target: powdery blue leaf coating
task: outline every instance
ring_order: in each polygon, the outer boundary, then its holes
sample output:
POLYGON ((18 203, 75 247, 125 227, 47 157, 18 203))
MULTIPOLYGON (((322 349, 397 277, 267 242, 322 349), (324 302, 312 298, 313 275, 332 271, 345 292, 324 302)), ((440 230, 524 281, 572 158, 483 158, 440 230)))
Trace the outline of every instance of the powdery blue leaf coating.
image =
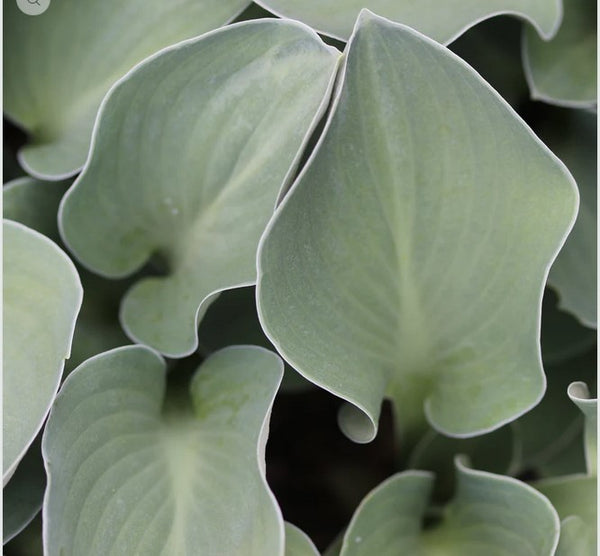
POLYGON ((262 327, 283 357, 306 378, 350 402, 339 415, 342 428, 353 439, 364 442, 373 439, 383 397, 392 398, 400 429, 410 436, 425 430, 425 418, 442 433, 462 438, 498 428, 536 405, 546 388, 539 348, 541 298, 549 267, 573 224, 577 209, 577 192, 571 175, 503 100, 474 71, 445 48, 410 29, 363 11, 348 47, 344 77, 322 140, 268 227, 259 250, 258 306, 262 327))

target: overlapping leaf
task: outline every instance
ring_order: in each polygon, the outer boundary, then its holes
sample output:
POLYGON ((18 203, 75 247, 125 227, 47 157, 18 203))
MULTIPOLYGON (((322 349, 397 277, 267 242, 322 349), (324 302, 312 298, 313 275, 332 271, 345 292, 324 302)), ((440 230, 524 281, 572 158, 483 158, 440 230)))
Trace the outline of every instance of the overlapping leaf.
MULTIPOLYGON (((65 372, 69 372, 89 357, 116 347, 130 343, 118 323, 118 309, 120 300, 125 291, 131 285, 129 280, 111 281, 99 277, 79 267, 79 273, 85 294, 75 329, 70 357, 65 366, 65 372)), ((61 245, 56 218, 59 203, 71 182, 45 182, 31 178, 21 178, 8 183, 3 189, 3 201, 4 217, 19 222, 43 234, 61 245)))
POLYGON ((383 556, 402 554, 461 556, 468 554, 474 556, 493 554, 499 556, 552 556, 558 541, 559 521, 555 511, 547 500, 532 488, 512 478, 469 469, 457 459, 457 486, 455 498, 443 511, 439 522, 423 531, 421 522, 426 514, 433 478, 430 473, 418 471, 408 471, 395 475, 373 490, 360 504, 345 534, 340 556, 369 556, 375 554, 383 556))
POLYGON ((303 21, 323 33, 346 41, 351 34, 356 18, 362 8, 367 8, 393 20, 411 27, 442 43, 449 43, 468 28, 482 20, 503 13, 517 15, 531 22, 542 36, 548 38, 554 35, 561 19, 561 0, 497 0, 482 2, 478 0, 452 0, 441 3, 434 0, 421 0, 417 2, 410 0, 331 0, 324 2, 317 0, 258 0, 259 4, 263 5, 272 12, 303 21))
POLYGON ((593 0, 565 0, 563 21, 555 37, 548 41, 542 39, 529 29, 525 29, 523 45, 523 56, 525 72, 532 96, 535 99, 563 106, 582 107, 595 107, 597 96, 597 2, 593 0))
POLYGON ((596 329, 597 321, 597 123, 596 114, 580 110, 564 110, 554 109, 547 116, 539 127, 540 136, 568 167, 577 182, 581 201, 577 220, 573 229, 551 269, 548 280, 559 294, 560 307, 576 316, 586 326, 596 329))
POLYGON ((90 161, 62 203, 61 223, 64 240, 84 264, 99 273, 117 278, 134 272, 155 253, 165 260, 169 276, 141 280, 129 291, 122 305, 122 323, 130 336, 176 358, 190 353, 197 347, 197 323, 218 291, 255 282, 255 254, 258 240, 273 211, 279 191, 297 161, 302 147, 326 103, 340 52, 323 44, 314 32, 295 22, 263 20, 241 23, 171 48, 141 65, 113 89, 101 110, 90 161))
POLYGON ((586 446, 587 473, 547 479, 537 482, 534 486, 550 500, 558 512, 561 519, 561 536, 556 555, 561 556, 594 556, 597 552, 597 399, 591 399, 586 384, 581 382, 577 382, 570 385, 568 392, 571 401, 577 405, 585 416, 586 424, 585 442, 586 446))
POLYGON ((283 372, 282 361, 273 353, 257 347, 230 347, 208 358, 193 377, 189 388, 165 390, 165 366, 163 360, 147 347, 131 346, 107 352, 85 362, 67 378, 52 410, 43 438, 43 452, 50 481, 44 504, 46 556, 129 554, 206 554, 283 555, 284 545, 283 520, 264 478, 264 454, 270 409, 283 372))
POLYGON ((58 178, 74 174, 85 163, 96 113, 103 97, 113 83, 135 64, 163 47, 219 27, 237 14, 248 4, 248 0, 180 0, 172 2, 157 0, 135 0, 124 3, 118 0, 61 0, 52 3, 42 15, 33 17, 22 13, 14 1, 4 2, 4 108, 7 115, 31 134, 31 141, 20 153, 21 162, 30 172, 42 177, 58 178))
POLYGON ((3 224, 3 433, 3 480, 5 484, 40 429, 58 390, 65 359, 69 357, 75 322, 81 305, 83 292, 76 269, 65 253, 46 237, 18 223, 6 220, 3 224))
POLYGON ((350 42, 344 80, 322 141, 270 224, 259 252, 258 303, 262 327, 285 359, 305 377, 352 403, 341 414, 341 426, 355 440, 368 441, 374 437, 382 397, 393 399, 400 427, 409 433, 424 427, 424 409, 432 426, 450 435, 469 436, 497 428, 535 405, 545 391, 539 351, 540 302, 548 269, 575 218, 577 198, 573 180, 561 163, 536 139, 505 102, 471 69, 444 48, 412 30, 363 11, 350 42))

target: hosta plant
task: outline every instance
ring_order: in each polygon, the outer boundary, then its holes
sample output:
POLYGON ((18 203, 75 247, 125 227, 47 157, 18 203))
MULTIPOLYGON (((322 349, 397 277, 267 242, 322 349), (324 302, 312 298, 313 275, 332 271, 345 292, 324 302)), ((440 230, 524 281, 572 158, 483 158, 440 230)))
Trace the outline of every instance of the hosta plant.
POLYGON ((153 555, 276 556, 405 554, 409 555, 590 556, 596 553, 596 60, 595 4, 581 0, 411 2, 407 0, 261 1, 95 2, 88 0, 40 0, 39 9, 11 0, 4 3, 4 282, 3 417, 4 551, 6 555, 153 555))

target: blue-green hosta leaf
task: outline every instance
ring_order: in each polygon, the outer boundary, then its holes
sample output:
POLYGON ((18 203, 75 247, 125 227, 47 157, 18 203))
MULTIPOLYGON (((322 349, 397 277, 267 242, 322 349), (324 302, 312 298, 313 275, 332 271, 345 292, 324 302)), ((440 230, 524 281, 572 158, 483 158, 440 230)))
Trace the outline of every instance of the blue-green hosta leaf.
POLYGON ((595 379, 597 370, 595 349, 587 353, 556 365, 546 365, 547 387, 546 393, 539 404, 516 421, 515 433, 520 440, 521 448, 521 464, 524 469, 540 469, 561 455, 564 450, 571 450, 573 454, 572 463, 577 466, 572 471, 583 470, 584 463, 581 448, 573 444, 573 439, 578 439, 581 447, 583 423, 581 412, 571 403, 565 394, 569 385, 578 378, 592 383, 595 379))
POLYGON ((4 110, 9 117, 23 127, 31 136, 31 142, 20 151, 21 163, 32 173, 41 177, 58 178, 74 174, 83 166, 87 155, 96 113, 103 97, 113 83, 135 64, 163 47, 218 27, 234 17, 248 4, 248 0, 178 0, 166 2, 159 0, 131 0, 125 3, 119 0, 62 0, 53 2, 42 15, 34 17, 22 13, 14 1, 4 2, 4 110))
POLYGON ((591 399, 587 384, 583 382, 574 382, 569 387, 567 392, 570 399, 580 410, 583 414, 585 419, 585 442, 586 464, 588 474, 595 476, 597 475, 597 399, 591 399))
POLYGON ((442 3, 431 0, 421 0, 417 2, 410 0, 332 0, 325 2, 318 0, 257 0, 257 3, 263 5, 272 12, 303 21, 319 31, 342 40, 347 40, 351 33, 356 19, 362 8, 367 8, 385 17, 414 28, 439 42, 446 43, 450 42, 470 27, 482 20, 500 14, 513 14, 528 20, 542 36, 549 38, 555 34, 561 19, 561 0, 489 0, 485 2, 478 0, 448 0, 442 3))
POLYGON ((7 220, 3 222, 3 468, 3 484, 5 484, 40 429, 58 390, 65 360, 69 357, 75 322, 81 305, 83 292, 77 272, 72 262, 58 246, 43 235, 18 223, 7 220))
POLYGON ((597 555, 597 399, 591 399, 587 385, 582 382, 573 382, 567 390, 570 400, 581 410, 585 418, 585 442, 587 466, 587 474, 577 474, 547 479, 536 482, 534 486, 550 500, 558 512, 561 519, 561 536, 556 556, 592 556, 597 555))
POLYGON ((82 174, 63 200, 60 218, 64 240, 86 266, 103 275, 117 277, 133 273, 156 252, 167 261, 169 276, 141 280, 127 293, 122 305, 121 321, 130 336, 176 358, 191 353, 197 346, 197 324, 217 293, 225 289, 253 283, 256 279, 255 256, 258 240, 274 209, 278 193, 294 168, 304 143, 326 105, 340 52, 323 44, 313 31, 295 22, 272 20, 242 22, 166 50, 140 65, 113 89, 100 110, 90 158, 82 174))
POLYGON ((529 29, 525 29, 523 43, 523 58, 525 73, 529 85, 532 98, 557 105, 575 107, 594 107, 597 100, 597 0, 565 0, 563 21, 555 37, 548 41, 543 40, 529 29))
MULTIPOLYGON (((129 280, 116 281, 103 279, 79 267, 79 273, 85 294, 75 329, 70 357, 65 366, 65 373, 69 372, 89 357, 116 347, 130 343, 118 323, 118 310, 120 300, 125 291, 131 284, 129 280)), ((3 201, 4 217, 19 222, 39 232, 61 244, 56 217, 60 201, 71 182, 45 182, 27 177, 12 181, 3 188, 3 201)))
POLYGON ((3 489, 3 544, 5 544, 23 530, 40 511, 46 484, 46 476, 40 450, 40 434, 31 446, 19 464, 7 485, 3 489))
POLYGON ((297 527, 287 522, 285 524, 285 556, 319 556, 319 553, 310 538, 301 530, 297 527))
POLYGON ((454 460, 457 454, 464 454, 477 469, 499 474, 510 474, 515 467, 520 455, 519 437, 513 433, 512 425, 507 425, 488 434, 473 438, 461 439, 446 437, 432 430, 422 437, 411 454, 408 463, 408 468, 430 471, 435 474, 435 483, 432 497, 437 500, 446 500, 451 497, 455 484, 455 467, 454 460))
POLYGON ((426 513, 433 480, 432 474, 420 471, 408 471, 395 475, 374 489, 362 502, 355 513, 345 535, 341 556, 368 556, 373 555, 390 556, 400 554, 427 556, 488 556, 552 556, 558 540, 559 523, 557 514, 547 500, 532 488, 512 478, 469 469, 457 459, 457 485, 455 498, 442 512, 440 522, 427 529, 422 530, 422 521, 426 513))
POLYGON ((354 440, 369 441, 374 435, 383 396, 392 398, 401 428, 408 432, 425 428, 425 416, 438 431, 452 436, 472 436, 497 428, 534 406, 542 396, 545 382, 539 354, 540 303, 548 269, 575 218, 577 198, 573 180, 561 163, 543 146, 508 106, 480 77, 448 50, 412 30, 364 11, 350 42, 344 80, 320 144, 270 224, 259 250, 258 309, 264 330, 285 359, 305 377, 354 404, 341 413, 341 426, 354 440))
POLYGON ((561 308, 571 313, 583 324, 591 328, 596 328, 597 322, 597 129, 596 114, 581 110, 561 110, 553 119, 554 111, 545 118, 546 126, 540 126, 540 136, 553 151, 565 163, 576 179, 581 199, 579 213, 574 227, 551 269, 548 280, 550 285, 558 291, 561 308))
POLYGON ((264 454, 270 409, 284 369, 281 360, 273 353, 258 347, 237 347, 224 349, 207 359, 193 377, 188 392, 165 396, 165 364, 161 357, 146 347, 132 346, 114 349, 86 361, 66 379, 53 408, 43 437, 43 453, 50 481, 43 507, 46 556, 130 554, 217 555, 231 554, 258 555, 284 555, 284 533, 282 517, 264 478, 264 454))

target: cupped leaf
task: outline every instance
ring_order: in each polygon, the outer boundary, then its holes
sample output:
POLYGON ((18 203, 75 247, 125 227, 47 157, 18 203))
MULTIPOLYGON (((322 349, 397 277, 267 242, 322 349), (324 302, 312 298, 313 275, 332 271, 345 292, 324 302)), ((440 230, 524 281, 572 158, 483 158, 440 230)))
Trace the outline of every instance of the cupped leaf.
POLYGON ((591 399, 587 384, 583 382, 574 382, 569 387, 567 391, 570 399, 580 410, 583 414, 585 419, 585 448, 587 472, 591 475, 597 476, 597 399, 591 399))
POLYGON ((468 556, 552 556, 558 540, 559 522, 555 511, 547 500, 532 488, 512 478, 469 469, 457 459, 457 485, 455 499, 442 511, 439 522, 424 530, 422 522, 427 513, 428 499, 432 488, 433 478, 428 472, 408 471, 395 475, 377 487, 363 500, 353 517, 344 538, 341 556, 416 554, 423 555, 468 556))
POLYGON ((550 500, 558 512, 561 519, 561 536, 556 555, 561 556, 592 556, 597 555, 597 399, 591 399, 587 385, 582 382, 573 382, 567 390, 570 399, 581 411, 585 418, 585 438, 587 474, 577 474, 547 479, 536 482, 534 486, 550 500))
POLYGON ((356 19, 362 8, 368 8, 388 18, 411 27, 442 43, 449 43, 468 29, 480 21, 499 14, 513 14, 528 20, 544 38, 549 38, 554 35, 560 23, 562 12, 560 0, 489 0, 485 2, 478 0, 452 0, 441 3, 434 0, 421 0, 417 2, 409 0, 331 0, 324 2, 318 0, 257 0, 257 3, 263 5, 272 12, 302 21, 323 33, 342 40, 347 40, 351 33, 356 19))
POLYGON ((156 253, 166 262, 168 275, 139 281, 124 298, 121 319, 128 335, 175 358, 188 354, 197 349, 197 324, 217 293, 225 289, 253 283, 256 279, 255 254, 259 238, 272 214, 279 191, 296 164, 303 145, 327 103, 340 52, 324 44, 310 29, 291 21, 261 20, 240 23, 166 50, 142 64, 111 91, 101 109, 90 158, 83 172, 63 201, 60 217, 62 237, 84 265, 111 278, 131 274, 156 253))
POLYGON ((311 540, 301 529, 287 522, 285 524, 285 556, 319 556, 319 553, 311 540))
POLYGON ((248 4, 248 0, 179 0, 171 3, 158 0, 134 0, 124 3, 119 0, 86 1, 76 0, 55 1, 41 16, 32 17, 23 13, 14 1, 4 3, 4 111, 30 134, 30 143, 20 151, 21 162, 31 174, 56 179, 74 174, 82 167, 86 159, 96 113, 103 97, 113 83, 135 64, 163 47, 219 27, 234 17, 248 4))
POLYGON ((3 527, 3 544, 5 544, 18 534, 31 522, 41 509, 46 483, 46 477, 40 449, 39 435, 36 441, 32 444, 19 464, 7 485, 3 489, 3 527))
MULTIPOLYGON (((85 295, 77 321, 73 338, 70 358, 65 365, 65 373, 69 372, 89 357, 116 347, 130 343, 118 323, 119 303, 126 290, 131 284, 130 280, 115 281, 103 279, 79 267, 78 270, 85 295)), ((12 181, 5 186, 2 193, 4 214, 6 218, 19 222, 45 235, 62 246, 57 225, 57 213, 60 201, 71 182, 46 182, 27 177, 12 181)))
POLYGON ((580 107, 591 107, 596 105, 597 99, 597 2, 593 0, 565 0, 563 20, 557 33, 550 41, 542 39, 529 29, 524 29, 523 50, 523 63, 532 98, 561 106, 580 107))
POLYGON ((44 540, 46 555, 168 554, 247 555, 283 554, 284 534, 282 517, 264 478, 264 454, 270 409, 284 369, 281 360, 273 353, 258 347, 233 347, 218 352, 205 361, 193 377, 188 391, 169 390, 165 399, 165 365, 161 357, 146 347, 131 346, 116 349, 87 360, 67 378, 56 400, 44 434, 43 451, 49 482, 43 510, 45 523, 44 540))
POLYGON ((75 322, 81 305, 83 292, 77 272, 72 262, 60 248, 46 237, 16 222, 3 220, 3 262, 4 266, 3 291, 3 480, 5 484, 43 424, 58 389, 65 361, 69 357, 75 322))
POLYGON ((578 378, 594 382, 597 370, 595 349, 582 355, 568 360, 556 365, 546 365, 547 389, 544 397, 538 405, 516 421, 515 433, 520 440, 521 448, 521 471, 534 469, 544 474, 543 468, 567 450, 571 452, 571 464, 574 464, 572 472, 584 470, 584 455, 581 448, 582 444, 583 419, 580 411, 570 402, 565 393, 569 385, 578 378))
POLYGON ((534 406, 543 394, 545 382, 539 352, 540 304, 547 272, 576 215, 577 196, 572 177, 497 94, 472 69, 445 48, 410 29, 363 11, 350 44, 343 83, 321 142, 268 227, 259 251, 258 309, 263 328, 282 356, 305 377, 352 403, 339 416, 343 428, 354 440, 369 441, 374 435, 383 396, 393 399, 400 428, 409 433, 425 428, 424 408, 430 423, 443 434, 470 437, 499 427, 534 406))
POLYGON ((561 308, 572 314, 584 325, 595 329, 597 325, 597 122, 596 114, 581 110, 566 110, 553 108, 549 110, 538 127, 541 138, 567 166, 577 181, 581 201, 577 220, 573 229, 552 267, 548 279, 549 284, 558 292, 561 308))

